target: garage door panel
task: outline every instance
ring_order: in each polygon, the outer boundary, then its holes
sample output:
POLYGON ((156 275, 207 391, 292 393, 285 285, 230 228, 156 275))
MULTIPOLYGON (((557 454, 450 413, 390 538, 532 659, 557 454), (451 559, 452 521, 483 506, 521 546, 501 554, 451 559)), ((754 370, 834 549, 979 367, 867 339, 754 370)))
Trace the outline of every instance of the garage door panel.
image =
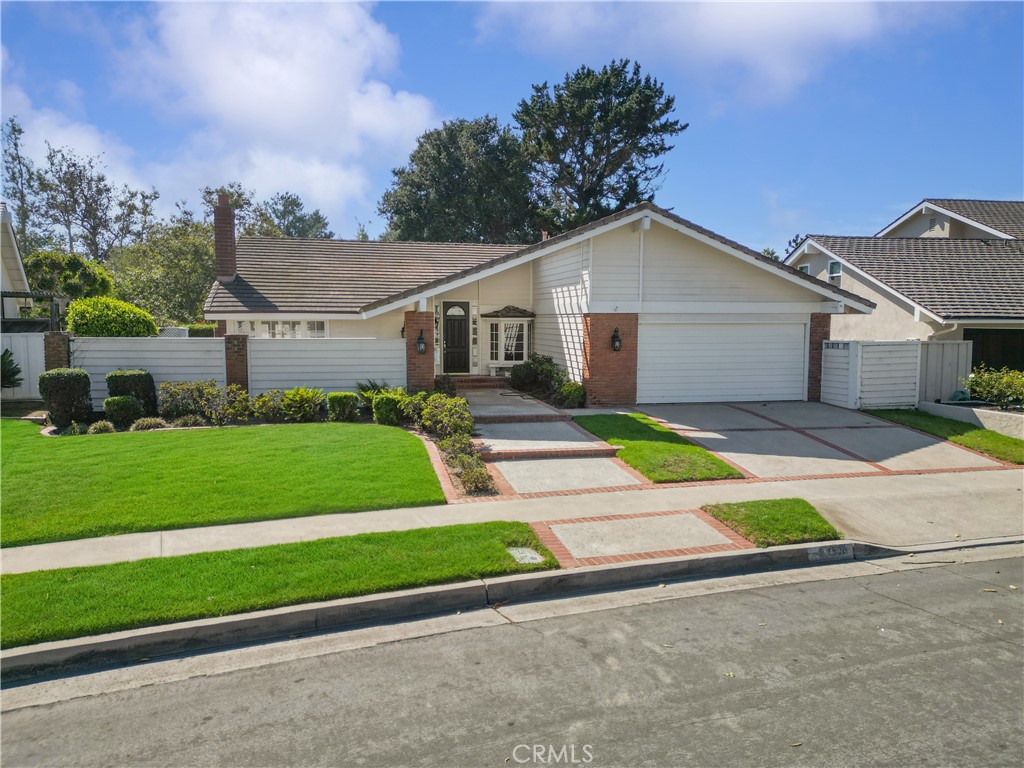
POLYGON ((641 322, 639 328, 638 371, 638 403, 676 402, 705 402, 769 400, 802 400, 805 396, 805 325, 801 323, 779 323, 769 324, 646 323, 641 322))

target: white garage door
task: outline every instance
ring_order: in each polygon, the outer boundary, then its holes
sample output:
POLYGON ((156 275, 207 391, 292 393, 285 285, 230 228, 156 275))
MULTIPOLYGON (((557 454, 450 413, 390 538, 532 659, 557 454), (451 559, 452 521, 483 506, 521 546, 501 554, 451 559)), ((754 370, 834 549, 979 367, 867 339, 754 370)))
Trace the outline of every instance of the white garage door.
POLYGON ((805 323, 770 323, 766 324, 640 323, 639 328, 638 375, 638 403, 747 401, 760 400, 803 400, 805 396, 805 323))

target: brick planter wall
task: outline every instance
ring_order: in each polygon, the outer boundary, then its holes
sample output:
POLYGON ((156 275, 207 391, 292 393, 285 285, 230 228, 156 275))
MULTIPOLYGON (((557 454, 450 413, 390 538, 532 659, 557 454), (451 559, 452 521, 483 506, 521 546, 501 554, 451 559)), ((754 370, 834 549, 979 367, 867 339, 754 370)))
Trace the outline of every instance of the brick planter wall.
POLYGON ((637 397, 638 314, 586 314, 584 318, 583 383, 587 391, 589 405, 635 405, 637 397), (618 328, 621 341, 621 350, 615 353, 610 346, 614 328, 618 328))
POLYGON ((409 311, 404 314, 406 350, 407 376, 407 389, 433 389, 435 376, 434 357, 435 340, 434 331, 434 314, 430 312, 409 311), (417 353, 416 342, 421 330, 426 342, 426 352, 422 354, 417 353))
POLYGON ((820 402, 821 396, 821 383, 823 342, 830 339, 831 315, 824 313, 812 313, 810 316, 808 362, 808 372, 807 401, 820 402))
POLYGON ((44 367, 46 371, 58 368, 66 368, 70 366, 70 337, 68 333, 57 331, 51 331, 44 334, 44 367))
POLYGON ((226 385, 237 384, 247 391, 249 387, 248 374, 248 336, 243 334, 230 334, 224 336, 225 361, 226 365, 226 385))

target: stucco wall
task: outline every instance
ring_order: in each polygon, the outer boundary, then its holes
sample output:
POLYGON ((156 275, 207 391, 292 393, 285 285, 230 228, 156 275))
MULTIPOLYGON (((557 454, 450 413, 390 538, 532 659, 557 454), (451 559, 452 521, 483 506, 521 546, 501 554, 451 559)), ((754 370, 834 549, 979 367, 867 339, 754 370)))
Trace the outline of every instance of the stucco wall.
POLYGON ((915 321, 913 307, 886 291, 881 291, 859 276, 847 271, 840 278, 840 287, 872 301, 877 305, 871 315, 833 315, 832 320, 832 339, 881 340, 929 339, 938 327, 922 320, 915 321))
POLYGON ((945 238, 950 237, 950 218, 946 215, 934 212, 920 213, 914 215, 885 235, 885 237, 936 237, 945 238), (929 227, 933 218, 935 222, 934 228, 929 227))

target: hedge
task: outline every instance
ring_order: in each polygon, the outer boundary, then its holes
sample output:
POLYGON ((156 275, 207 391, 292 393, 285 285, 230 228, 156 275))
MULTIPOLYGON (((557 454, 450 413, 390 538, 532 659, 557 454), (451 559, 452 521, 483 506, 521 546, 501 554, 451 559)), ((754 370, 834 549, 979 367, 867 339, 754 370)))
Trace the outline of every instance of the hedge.
POLYGON ((352 422, 356 420, 358 409, 358 394, 350 392, 332 392, 327 394, 328 418, 331 421, 339 421, 352 422))
POLYGON ((139 369, 131 369, 127 370, 117 370, 107 373, 105 378, 110 397, 125 395, 130 395, 136 398, 142 405, 146 416, 157 416, 157 404, 156 387, 152 375, 147 371, 139 369))
POLYGON ((147 312, 129 303, 107 297, 93 297, 74 300, 69 306, 67 312, 68 331, 77 336, 90 337, 139 337, 154 336, 158 334, 158 328, 152 316, 147 312))
POLYGON ((215 337, 216 324, 200 323, 187 324, 188 336, 189 338, 206 337, 215 337))
POLYGON ((140 400, 131 395, 119 395, 106 398, 103 403, 105 415, 119 430, 127 429, 136 421, 144 417, 144 408, 140 400))
POLYGON ((86 370, 75 368, 58 368, 40 374, 38 381, 40 396, 44 401, 51 423, 59 429, 67 428, 74 421, 88 421, 92 415, 92 408, 90 395, 91 385, 90 376, 86 370))

